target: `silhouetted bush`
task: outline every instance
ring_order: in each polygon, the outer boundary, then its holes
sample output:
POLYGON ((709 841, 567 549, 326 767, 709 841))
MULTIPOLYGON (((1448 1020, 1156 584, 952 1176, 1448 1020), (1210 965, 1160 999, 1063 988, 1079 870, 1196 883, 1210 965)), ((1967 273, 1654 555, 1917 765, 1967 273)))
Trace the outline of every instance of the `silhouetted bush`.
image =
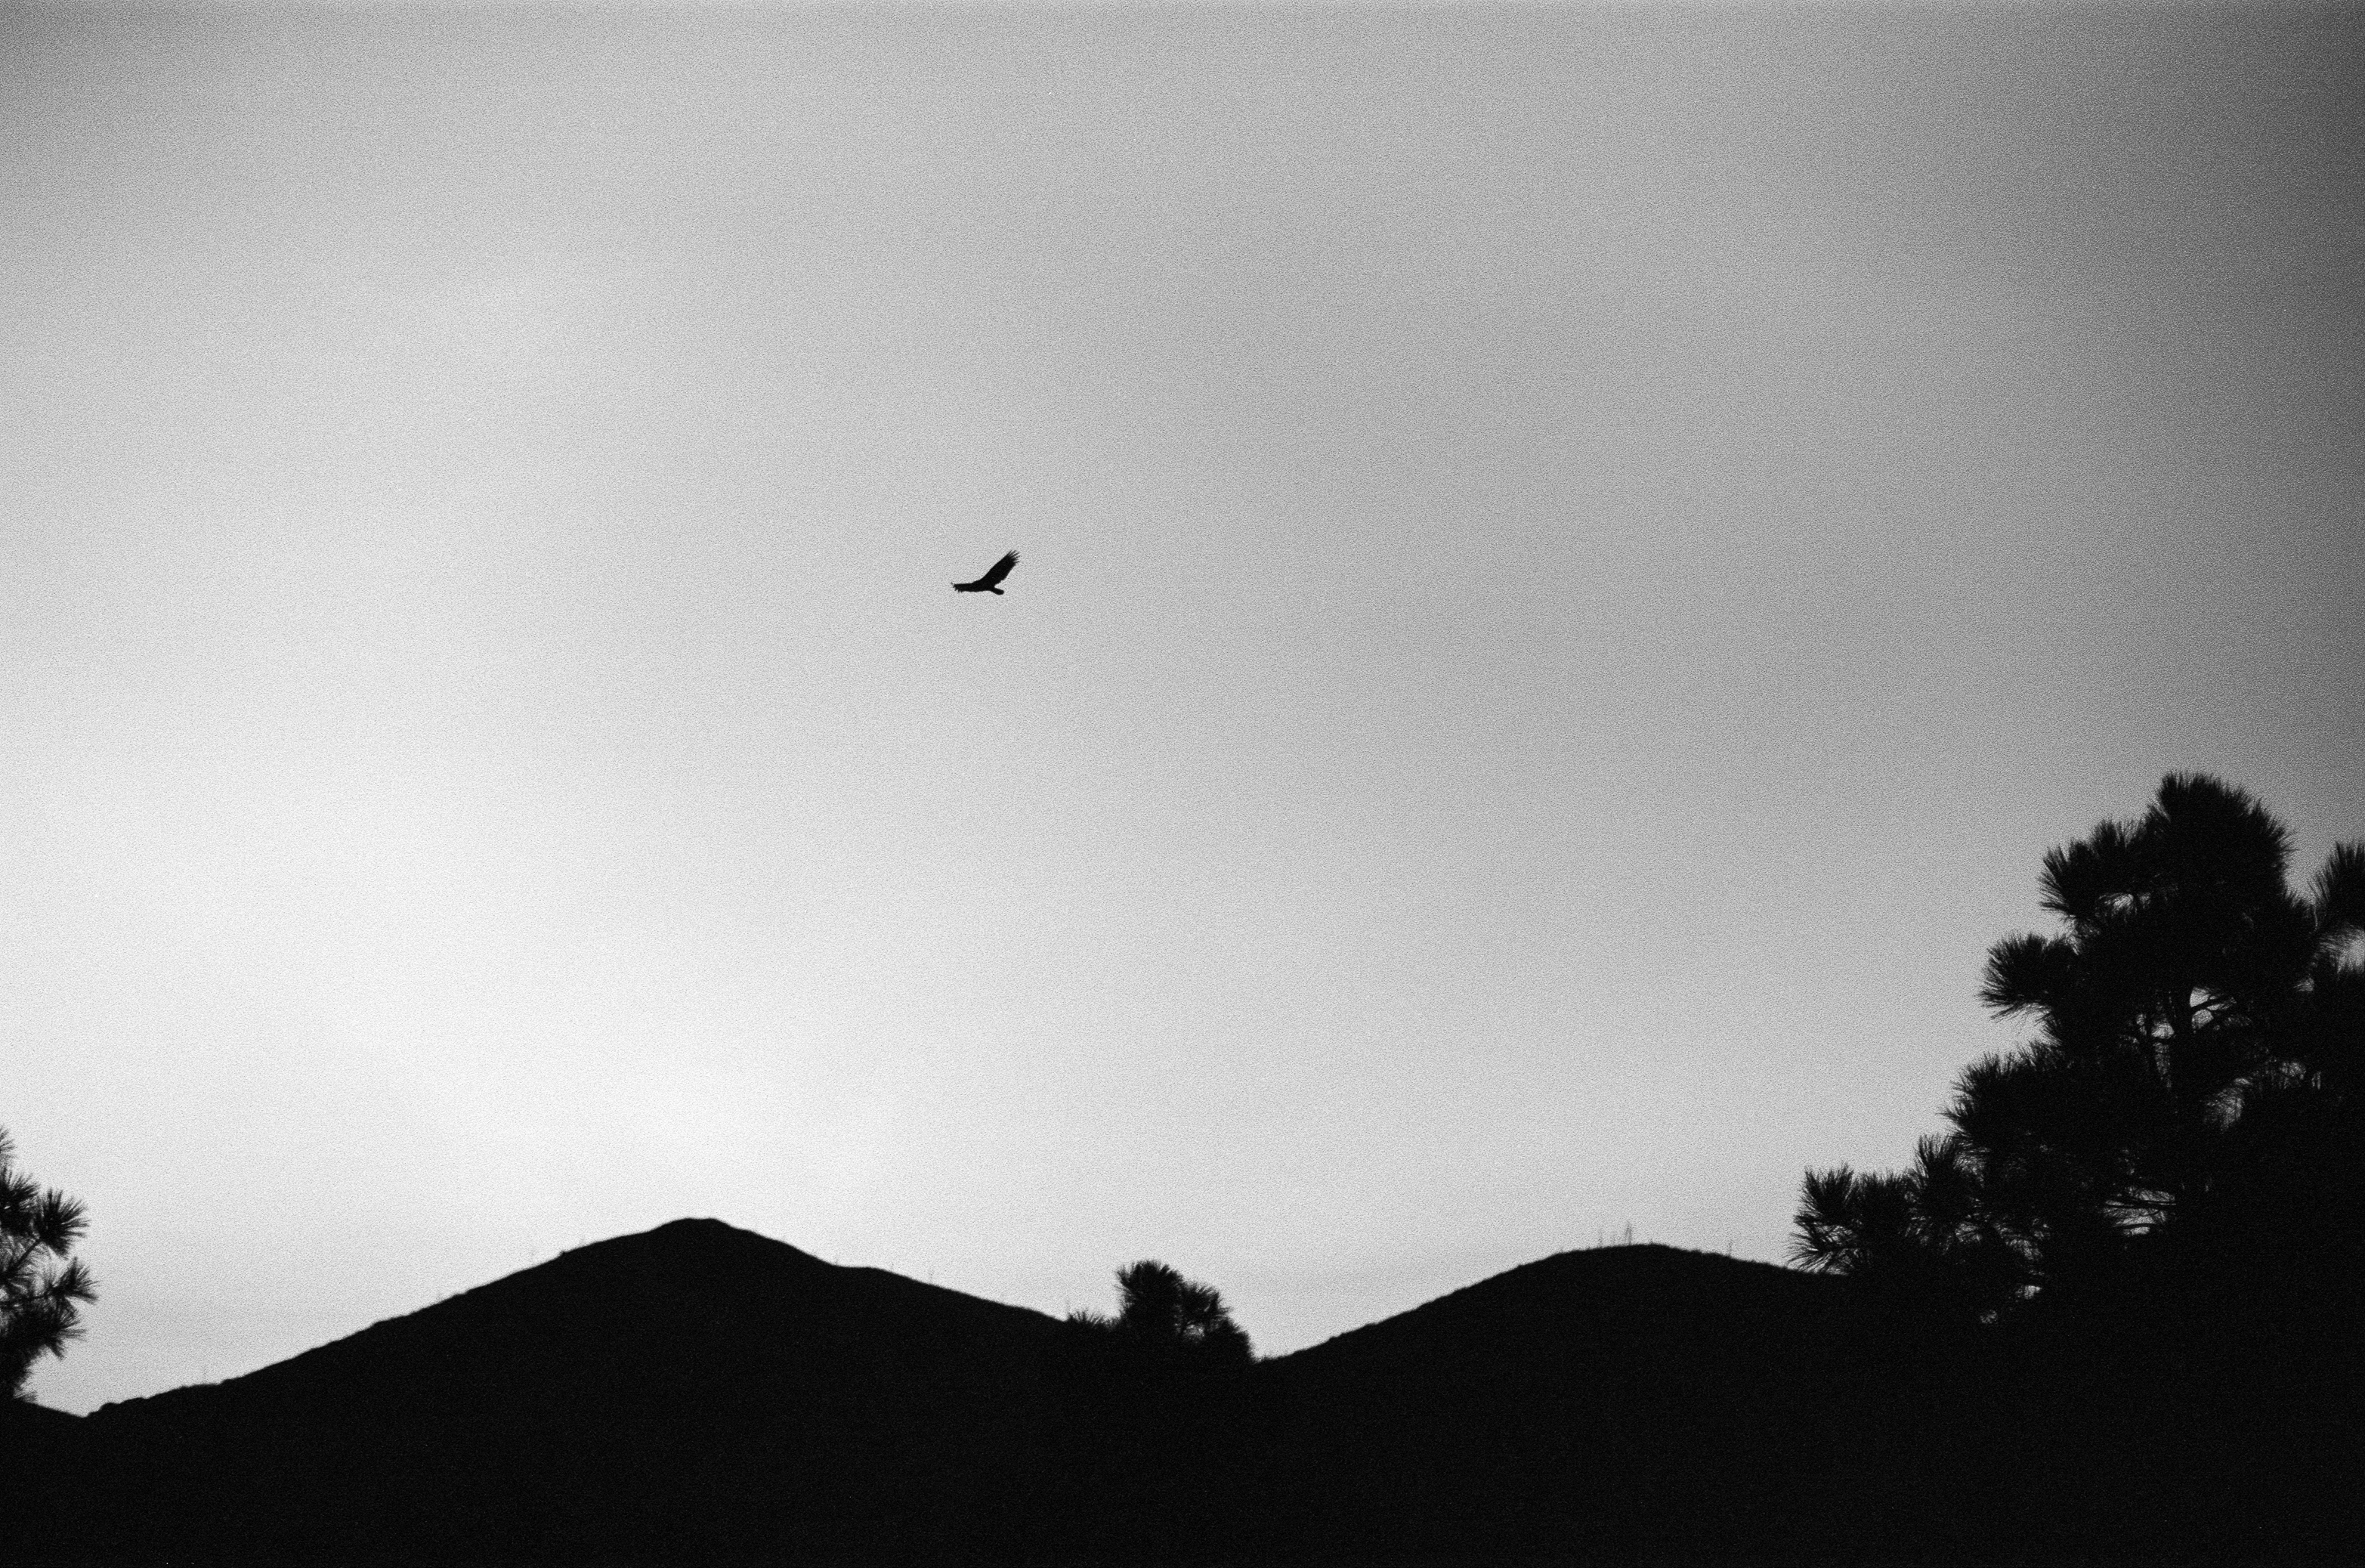
POLYGON ((1263 1430, 1250 1375, 1255 1362, 1251 1343, 1214 1287, 1188 1280, 1169 1265, 1147 1259, 1118 1270, 1119 1309, 1114 1316, 1088 1310, 1072 1313, 1060 1417, 1068 1501, 1060 1549, 1072 1553, 1138 1560, 1216 1557, 1241 1550, 1258 1506, 1263 1430))
POLYGON ((1106 1333, 1145 1355, 1194 1358, 1212 1363, 1245 1364, 1254 1360, 1251 1340, 1232 1317, 1217 1289, 1185 1278, 1171 1267, 1150 1259, 1122 1267, 1116 1273, 1121 1306, 1114 1318, 1087 1308, 1071 1313, 1070 1322, 1106 1333))

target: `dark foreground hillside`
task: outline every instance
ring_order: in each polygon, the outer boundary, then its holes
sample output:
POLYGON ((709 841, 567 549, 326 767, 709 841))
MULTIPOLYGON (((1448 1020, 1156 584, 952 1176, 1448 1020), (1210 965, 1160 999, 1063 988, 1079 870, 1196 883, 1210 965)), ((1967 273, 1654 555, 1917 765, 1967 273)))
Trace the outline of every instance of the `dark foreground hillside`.
POLYGON ((2156 1323, 2049 1324, 2011 1341, 1966 1325, 1943 1332, 1875 1312, 1840 1281, 1653 1246, 1548 1258, 1297 1354, 1250 1366, 1198 1361, 872 1270, 842 1268, 706 1219, 601 1243, 235 1381, 108 1406, 83 1420, 36 1412, 9 1416, 11 1554, 25 1561, 399 1562, 1375 1561, 1983 1561, 2345 1558, 2364 1540, 2345 1500, 2355 1447, 2354 1403, 2289 1340, 2263 1353, 2238 1323, 2201 1325, 2243 1350, 2208 1377, 2188 1372, 2201 1339, 2163 1340, 2156 1323))

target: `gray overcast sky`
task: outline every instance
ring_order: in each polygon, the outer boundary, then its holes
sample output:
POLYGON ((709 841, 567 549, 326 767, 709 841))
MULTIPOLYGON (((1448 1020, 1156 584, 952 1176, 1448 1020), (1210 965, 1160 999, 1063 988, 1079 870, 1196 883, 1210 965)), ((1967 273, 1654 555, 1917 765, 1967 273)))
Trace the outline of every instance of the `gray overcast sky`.
POLYGON ((2302 871, 2364 828, 2365 15, 2353 8, 469 9, 12 6, 0 11, 0 1113, 29 1169, 92 1206, 90 1337, 35 1385, 68 1409, 248 1370, 602 1236, 710 1214, 812 1250, 1049 1310, 1109 1303, 1115 1266, 1150 1254, 1224 1287, 1262 1350, 1288 1350, 1607 1231, 1777 1259, 1803 1165, 1902 1163, 1968 1059, 2012 1042, 1973 997, 1987 945, 2035 924, 2038 857, 2191 767, 2253 788, 2298 829, 2302 871), (1013 546, 1026 555, 1001 599, 949 591, 1013 546))

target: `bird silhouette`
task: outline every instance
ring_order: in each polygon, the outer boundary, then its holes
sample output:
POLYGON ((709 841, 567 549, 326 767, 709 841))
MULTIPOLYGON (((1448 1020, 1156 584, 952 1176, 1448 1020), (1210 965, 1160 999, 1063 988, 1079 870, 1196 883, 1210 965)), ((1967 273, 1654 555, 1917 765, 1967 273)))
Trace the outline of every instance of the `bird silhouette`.
POLYGON ((965 583, 954 583, 956 592, 987 592, 1001 596, 1003 591, 998 585, 1004 579, 1019 559, 1017 552, 1012 551, 1005 554, 975 581, 965 583))

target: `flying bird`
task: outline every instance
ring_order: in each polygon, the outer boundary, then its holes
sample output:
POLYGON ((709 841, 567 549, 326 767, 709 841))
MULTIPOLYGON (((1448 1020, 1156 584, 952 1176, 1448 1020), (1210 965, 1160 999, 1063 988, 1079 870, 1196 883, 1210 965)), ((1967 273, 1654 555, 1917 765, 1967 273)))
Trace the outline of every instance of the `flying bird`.
POLYGON ((1011 551, 1005 554, 975 581, 953 584, 956 592, 987 592, 1000 596, 1004 591, 998 585, 1006 577, 1019 559, 1018 552, 1011 551))

